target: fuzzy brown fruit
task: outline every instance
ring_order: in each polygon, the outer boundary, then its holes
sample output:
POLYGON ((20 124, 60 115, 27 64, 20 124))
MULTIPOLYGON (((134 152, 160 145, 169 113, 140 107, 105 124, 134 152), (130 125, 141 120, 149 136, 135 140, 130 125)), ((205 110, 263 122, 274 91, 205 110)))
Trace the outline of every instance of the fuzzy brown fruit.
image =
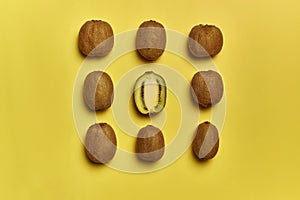
POLYGON ((155 21, 151 20, 150 21, 146 21, 141 24, 137 32, 136 41, 136 48, 140 55, 147 60, 152 61, 154 61, 158 59, 163 53, 165 49, 166 45, 166 33, 164 28, 163 25, 155 21))
POLYGON ((113 31, 111 27, 107 22, 99 20, 90 20, 92 21, 87 21, 81 28, 79 33, 78 42, 78 46, 83 55, 95 57, 96 56, 104 56, 108 54, 112 49, 114 44, 114 36, 113 31))
POLYGON ((214 71, 211 70, 207 71, 202 71, 198 72, 193 76, 191 84, 192 88, 192 94, 193 98, 198 104, 204 108, 207 108, 218 103, 222 98, 224 89, 222 78, 219 73, 218 73, 214 71))
POLYGON ((164 138, 162 133, 161 130, 151 125, 148 125, 140 130, 137 137, 136 145, 136 149, 137 157, 142 160, 144 161, 153 162, 157 161, 162 158, 162 157, 164 153, 164 138))
POLYGON ((84 101, 88 108, 93 111, 104 110, 110 107, 113 101, 114 92, 114 88, 113 83, 110 77, 107 73, 100 71, 96 71, 89 73, 85 79, 84 84, 83 91, 83 95, 84 101))
POLYGON ((114 157, 117 147, 117 141, 115 133, 111 126, 105 123, 97 123, 89 127, 85 140, 85 149, 87 157, 93 162, 96 163, 100 163, 104 164, 110 161, 114 157))
POLYGON ((204 161, 210 159, 212 159, 217 154, 219 146, 219 136, 217 128, 212 124, 209 122, 204 122, 198 126, 195 137, 192 144, 192 148, 195 155, 196 155, 199 160, 204 161))
POLYGON ((204 25, 200 24, 193 27, 189 35, 188 46, 190 52, 193 56, 198 57, 203 57, 214 56, 218 54, 221 50, 223 45, 223 38, 221 30, 217 27, 212 25, 204 25))

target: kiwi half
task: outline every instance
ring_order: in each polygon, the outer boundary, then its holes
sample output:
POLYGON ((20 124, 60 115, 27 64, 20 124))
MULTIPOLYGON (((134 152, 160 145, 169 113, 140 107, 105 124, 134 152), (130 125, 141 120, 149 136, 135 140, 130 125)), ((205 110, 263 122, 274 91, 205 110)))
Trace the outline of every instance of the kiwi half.
POLYGON ((134 100, 136 107, 141 114, 153 114, 161 112, 164 108, 166 103, 167 93, 167 89, 165 81, 162 76, 159 75, 151 71, 148 71, 138 78, 135 84, 134 89, 134 100))

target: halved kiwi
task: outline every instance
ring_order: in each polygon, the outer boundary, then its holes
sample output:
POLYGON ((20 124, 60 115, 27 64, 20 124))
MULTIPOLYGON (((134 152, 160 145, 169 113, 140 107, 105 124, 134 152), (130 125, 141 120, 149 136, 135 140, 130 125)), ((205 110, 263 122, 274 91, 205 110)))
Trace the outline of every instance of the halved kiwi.
POLYGON ((153 114, 161 112, 164 108, 166 103, 167 94, 167 90, 166 83, 162 76, 159 75, 151 71, 148 71, 138 78, 135 84, 134 89, 134 100, 136 107, 141 114, 153 114))

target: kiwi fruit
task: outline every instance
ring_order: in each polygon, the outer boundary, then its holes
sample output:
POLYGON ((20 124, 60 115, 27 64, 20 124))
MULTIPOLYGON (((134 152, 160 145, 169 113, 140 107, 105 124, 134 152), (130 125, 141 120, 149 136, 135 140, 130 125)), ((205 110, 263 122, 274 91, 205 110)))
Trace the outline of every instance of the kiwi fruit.
POLYGON ((163 25, 158 22, 151 20, 150 21, 146 21, 141 24, 137 32, 136 41, 136 48, 139 54, 145 59, 149 61, 154 61, 158 59, 163 53, 165 49, 166 45, 166 32, 163 26, 163 25))
POLYGON ((164 153, 164 145, 165 147, 164 141, 164 137, 160 129, 157 128, 151 125, 147 125, 147 126, 141 129, 140 130, 137 136, 136 145, 136 149, 137 157, 141 160, 149 162, 153 162, 157 161, 163 157, 164 153))
POLYGON ((223 38, 221 30, 217 27, 213 25, 204 25, 200 24, 193 27, 189 33, 188 48, 190 52, 193 56, 201 58, 202 57, 214 56, 218 54, 221 50, 223 45, 223 38))
POLYGON ((114 94, 114 88, 113 83, 110 77, 107 73, 100 71, 96 71, 89 73, 85 79, 83 89, 83 95, 84 101, 87 106, 90 110, 95 111, 104 110, 108 108, 112 105, 114 94))
POLYGON ((135 84, 134 89, 134 100, 136 107, 141 114, 155 114, 160 112, 164 109, 166 102, 167 94, 167 90, 165 81, 162 76, 159 75, 151 71, 148 71, 138 78, 135 84))
POLYGON ((214 71, 210 70, 208 71, 200 71, 196 73, 193 77, 191 82, 192 90, 192 94, 194 101, 198 103, 201 107, 206 108, 210 107, 213 105, 217 104, 222 98, 224 89, 223 82, 221 75, 214 71))
POLYGON ((85 23, 81 28, 79 32, 78 42, 78 46, 81 53, 87 56, 96 57, 101 57, 106 55, 112 50, 114 43, 114 36, 112 28, 109 23, 99 20, 92 20, 85 22, 85 23))
POLYGON ((117 146, 117 141, 116 136, 114 131, 110 125, 106 123, 97 123, 91 126, 90 126, 87 132, 85 140, 85 151, 88 158, 94 163, 100 163, 104 164, 110 162, 108 161, 112 160, 116 152, 117 146))
POLYGON ((217 154, 219 146, 219 134, 217 129, 214 125, 209 122, 204 122, 199 125, 196 132, 192 145, 192 149, 194 153, 199 160, 204 161, 211 159, 217 154))

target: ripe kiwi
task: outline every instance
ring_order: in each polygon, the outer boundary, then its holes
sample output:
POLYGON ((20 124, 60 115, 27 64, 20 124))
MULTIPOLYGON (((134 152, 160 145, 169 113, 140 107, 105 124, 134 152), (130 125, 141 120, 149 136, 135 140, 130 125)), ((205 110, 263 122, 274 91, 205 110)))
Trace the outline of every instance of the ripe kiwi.
POLYGON ((164 142, 164 138, 162 133, 161 130, 151 125, 148 125, 140 130, 137 136, 136 147, 136 149, 137 157, 143 161, 152 162, 159 161, 157 160, 161 159, 164 153, 164 146, 165 146, 164 142))
POLYGON ((78 42, 79 49, 84 55, 89 56, 95 57, 104 56, 108 54, 112 49, 114 44, 114 36, 112 28, 107 22, 99 20, 90 20, 92 21, 87 21, 81 28, 79 33, 78 42))
POLYGON ((147 114, 155 114, 160 112, 164 109, 166 102, 167 94, 167 90, 165 81, 162 76, 159 75, 151 71, 148 71, 138 78, 135 84, 134 89, 134 100, 136 107, 139 111, 141 113, 146 115, 147 114))
POLYGON ((110 77, 107 73, 100 71, 96 71, 89 73, 85 79, 84 84, 83 91, 83 95, 84 101, 88 108, 93 111, 104 110, 110 107, 113 101, 114 93, 114 88, 113 83, 110 77))
POLYGON ((117 147, 117 141, 115 133, 111 126, 106 123, 97 123, 91 126, 90 126, 87 132, 85 140, 85 149, 87 157, 93 162, 96 163, 100 163, 104 164, 110 161, 114 157, 117 147))
POLYGON ((141 24, 137 32, 136 41, 136 48, 139 54, 145 59, 150 61, 154 61, 158 59, 163 53, 165 49, 166 45, 166 32, 163 26, 163 25, 158 22, 151 20, 150 21, 146 21, 141 24))
POLYGON ((222 78, 220 74, 214 71, 210 70, 208 71, 202 71, 198 72, 193 76, 191 84, 192 88, 192 94, 193 98, 198 104, 204 108, 207 108, 218 103, 222 98, 224 89, 222 78))
POLYGON ((204 122, 199 125, 197 129, 195 137, 192 144, 192 148, 194 153, 197 157, 199 160, 204 161, 210 159, 212 159, 217 154, 219 146, 219 136, 217 128, 212 124, 209 122, 204 122))
POLYGON ((196 57, 203 57, 214 56, 218 54, 221 50, 223 45, 223 38, 221 30, 217 27, 212 25, 204 25, 200 24, 193 27, 189 34, 188 47, 191 54, 196 57))

